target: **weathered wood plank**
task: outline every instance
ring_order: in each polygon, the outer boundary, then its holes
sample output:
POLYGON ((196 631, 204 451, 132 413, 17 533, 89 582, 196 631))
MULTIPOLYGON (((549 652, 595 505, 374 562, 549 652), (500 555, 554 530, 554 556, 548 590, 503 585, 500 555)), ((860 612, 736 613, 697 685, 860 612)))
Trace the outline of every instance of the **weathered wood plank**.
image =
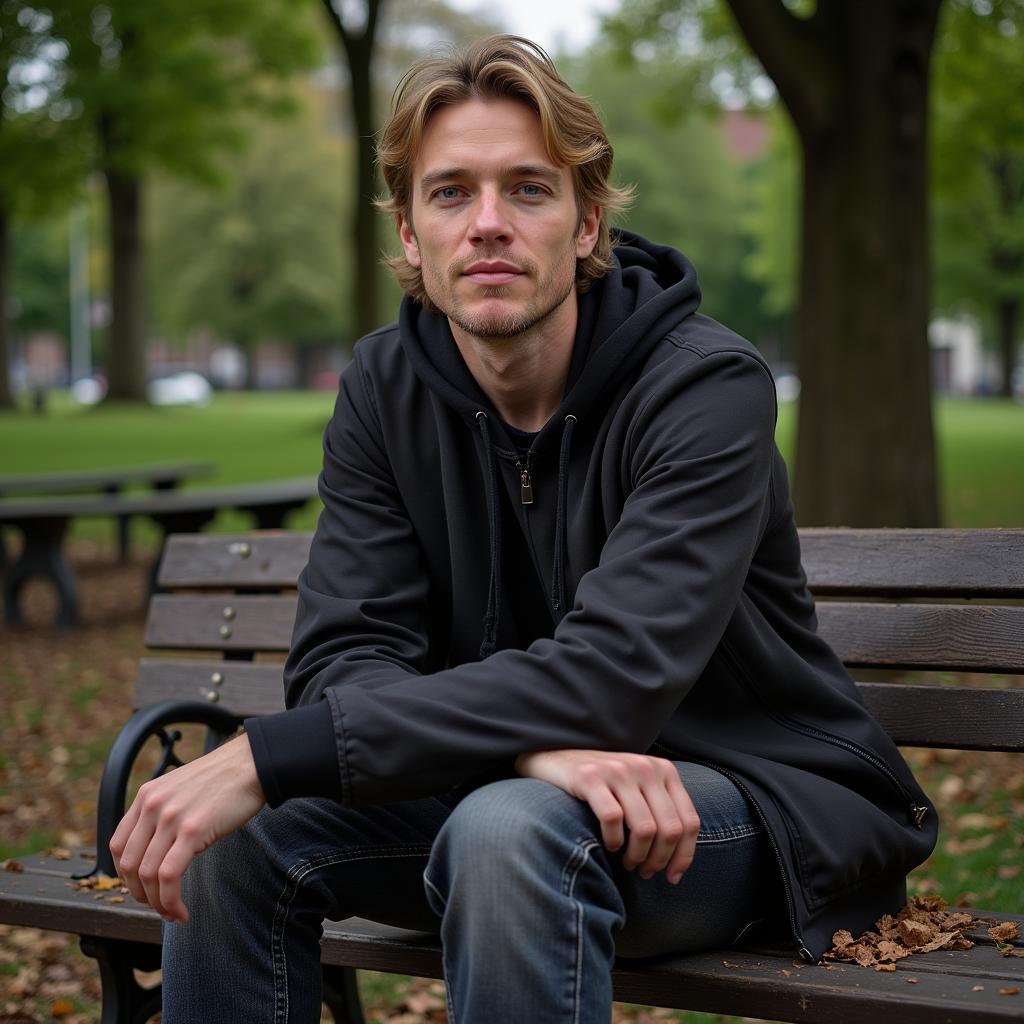
POLYGON ((159 571, 158 584, 165 588, 215 588, 282 589, 293 588, 307 560, 312 534, 308 532, 260 531, 234 535, 173 535, 168 539, 159 571))
POLYGON ((1024 606, 1007 606, 869 603, 818 601, 819 632, 847 665, 859 667, 917 668, 935 670, 1024 673, 1024 606))
POLYGON ((981 750, 1024 751, 1024 690, 867 683, 858 683, 858 689, 867 707, 898 745, 981 750))
POLYGON ((145 645, 156 648, 238 651, 286 651, 290 645, 297 599, 294 595, 233 595, 221 596, 156 594, 151 601, 145 636, 145 645))
POLYGON ((1024 597, 1024 529, 955 530, 951 529, 912 530, 805 528, 800 531, 803 562, 811 590, 818 595, 835 594, 1000 597, 1024 597))
POLYGON ((282 666, 278 664, 256 664, 239 661, 186 660, 142 658, 133 696, 133 707, 137 709, 165 700, 197 700, 215 702, 233 714, 244 717, 273 713, 284 710, 284 694, 282 680, 282 666))

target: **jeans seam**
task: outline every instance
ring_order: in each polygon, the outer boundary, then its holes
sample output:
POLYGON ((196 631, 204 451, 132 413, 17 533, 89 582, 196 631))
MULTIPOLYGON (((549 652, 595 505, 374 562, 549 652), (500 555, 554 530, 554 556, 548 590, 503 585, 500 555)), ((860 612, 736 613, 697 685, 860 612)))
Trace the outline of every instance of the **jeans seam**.
POLYGON ((308 875, 318 869, 349 861, 386 859, 429 855, 430 846, 396 846, 334 852, 296 863, 287 872, 284 886, 276 904, 271 934, 271 955, 274 979, 274 1019, 277 1024, 287 1024, 289 1013, 287 975, 287 957, 285 951, 284 934, 290 908, 301 884, 308 875))
POLYGON ((575 983, 573 994, 573 1023, 579 1024, 581 1004, 583 940, 583 904, 575 899, 574 890, 579 873, 588 861, 590 851, 598 846, 596 840, 591 839, 583 840, 578 838, 562 872, 562 891, 571 901, 576 909, 575 919, 576 933, 575 983))
POLYGON ((759 828, 751 823, 746 825, 735 826, 706 832, 700 832, 696 841, 698 845, 728 841, 745 838, 758 834, 759 828))

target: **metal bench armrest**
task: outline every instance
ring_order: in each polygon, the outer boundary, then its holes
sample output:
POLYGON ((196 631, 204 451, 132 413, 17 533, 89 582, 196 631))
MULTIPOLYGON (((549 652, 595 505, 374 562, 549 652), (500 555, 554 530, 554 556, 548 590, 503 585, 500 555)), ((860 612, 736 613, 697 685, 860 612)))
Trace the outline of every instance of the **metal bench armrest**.
POLYGON ((163 747, 163 754, 154 776, 161 774, 170 766, 181 764, 174 752, 174 744, 181 735, 167 732, 168 725, 198 724, 208 726, 205 754, 236 733, 242 719, 220 707, 196 701, 168 700, 140 709, 125 724, 114 741, 106 761, 100 783, 97 814, 97 864, 90 874, 100 873, 112 876, 116 873, 109 847, 110 840, 125 812, 126 793, 130 775, 140 751, 151 737, 158 737, 163 747))

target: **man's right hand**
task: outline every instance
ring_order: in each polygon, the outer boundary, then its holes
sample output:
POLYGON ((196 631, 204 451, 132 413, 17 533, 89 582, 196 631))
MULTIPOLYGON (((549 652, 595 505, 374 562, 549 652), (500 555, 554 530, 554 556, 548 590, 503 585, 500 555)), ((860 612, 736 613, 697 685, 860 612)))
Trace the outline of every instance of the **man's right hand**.
POLYGON ((600 823, 604 845, 611 852, 619 850, 625 841, 624 829, 629 830, 629 842, 623 854, 623 864, 628 871, 638 867, 645 880, 664 868, 669 883, 676 885, 693 860, 700 821, 673 762, 646 755, 579 749, 563 749, 520 754, 514 765, 520 775, 547 781, 589 805, 600 823))
POLYGON ((241 735, 199 758, 144 784, 111 839, 110 847, 118 873, 136 900, 149 904, 168 921, 183 922, 188 920, 188 911, 181 897, 181 878, 194 856, 251 819, 265 804, 247 736, 241 735))

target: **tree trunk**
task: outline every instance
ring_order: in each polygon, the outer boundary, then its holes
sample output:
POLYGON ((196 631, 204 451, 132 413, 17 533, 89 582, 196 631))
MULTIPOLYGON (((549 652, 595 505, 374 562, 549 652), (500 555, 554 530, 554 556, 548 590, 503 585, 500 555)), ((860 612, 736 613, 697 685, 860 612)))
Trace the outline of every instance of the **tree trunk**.
POLYGON ((929 313, 927 186, 927 110, 930 56, 940 0, 858 0, 821 0, 812 19, 799 21, 777 2, 729 0, 740 26, 777 85, 802 139, 803 189, 799 299, 794 328, 801 389, 794 490, 797 516, 802 525, 933 526, 939 523, 927 329, 929 313))
POLYGON ((10 334, 7 315, 9 280, 9 222, 6 211, 0 205, 0 409, 10 409, 15 407, 14 397, 10 373, 11 354, 10 349, 10 334))
POLYGON ((999 301, 997 308, 999 347, 1002 367, 1002 384, 1000 394, 1004 397, 1013 398, 1013 377, 1017 362, 1017 343, 1020 308, 1020 299, 1016 297, 1006 297, 999 301))
POLYGON ((143 263, 141 235, 142 183, 137 175, 124 173, 108 168, 105 173, 109 202, 109 221, 111 264, 111 298, 112 316, 107 350, 106 371, 108 382, 107 400, 146 400, 146 363, 144 317, 143 263))
POLYGON ((380 10, 386 0, 366 0, 366 22, 362 32, 356 32, 347 27, 332 0, 323 0, 327 15, 337 31, 347 58, 351 84, 351 100, 356 146, 356 190, 354 195, 351 227, 355 261, 350 304, 355 313, 356 337, 361 337, 380 326, 378 306, 378 263, 380 258, 377 233, 377 214, 373 204, 377 192, 376 185, 374 136, 376 129, 373 98, 372 73, 376 29, 380 10))

